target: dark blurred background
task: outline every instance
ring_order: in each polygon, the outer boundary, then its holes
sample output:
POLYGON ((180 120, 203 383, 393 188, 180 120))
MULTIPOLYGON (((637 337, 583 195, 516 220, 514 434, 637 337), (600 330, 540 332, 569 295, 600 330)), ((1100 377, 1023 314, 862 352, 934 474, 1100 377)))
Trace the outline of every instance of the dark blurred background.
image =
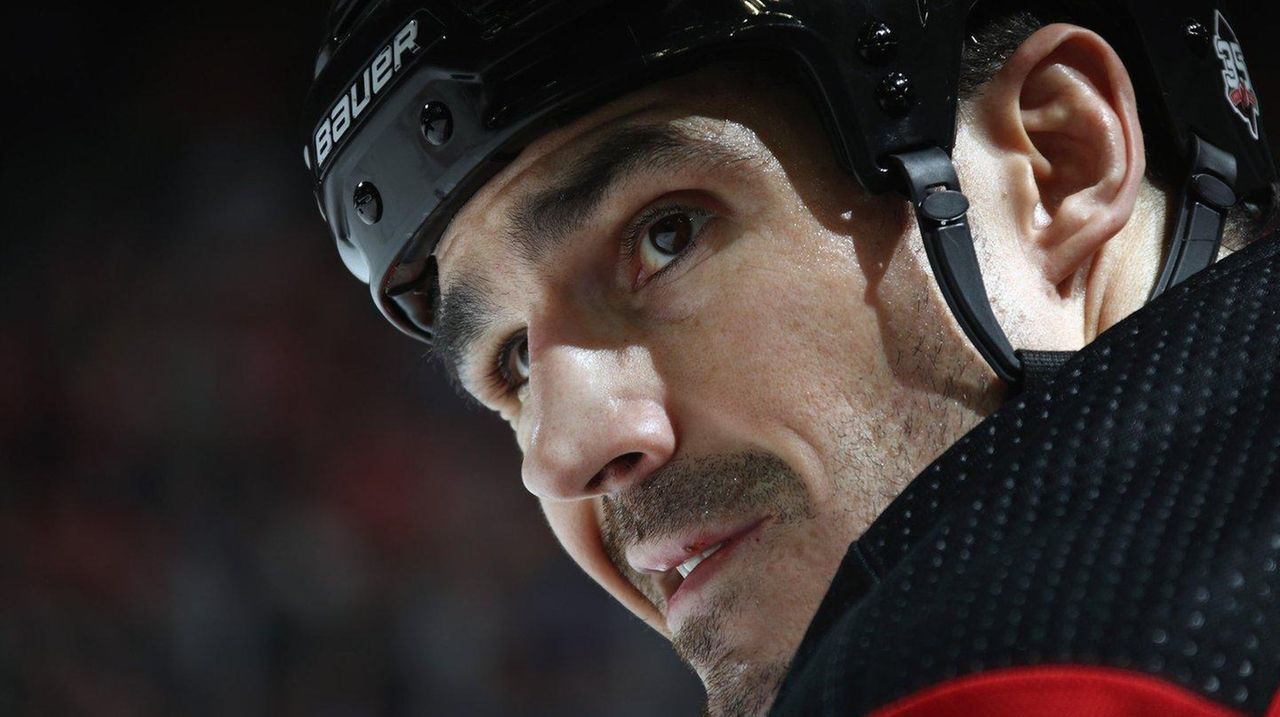
MULTIPOLYGON (((135 6, 36 4, 10 12, 6 29, 2 192, 8 224, 0 248, 0 715, 267 715, 345 717, 381 715, 656 715, 696 713, 701 690, 659 637, 616 605, 563 556, 518 478, 518 454, 504 424, 462 403, 420 349, 381 321, 361 285, 345 273, 315 207, 302 161, 298 118, 327 2, 135 6)), ((1274 23, 1239 23, 1264 106, 1278 102, 1274 23)))
POLYGON ((701 689, 659 636, 616 605, 561 553, 520 479, 517 450, 505 424, 463 404, 421 349, 380 319, 364 287, 345 272, 309 191, 298 122, 327 2, 35 5, 7 22, 3 193, 8 217, 0 268, 0 715, 624 715, 693 714, 701 689))

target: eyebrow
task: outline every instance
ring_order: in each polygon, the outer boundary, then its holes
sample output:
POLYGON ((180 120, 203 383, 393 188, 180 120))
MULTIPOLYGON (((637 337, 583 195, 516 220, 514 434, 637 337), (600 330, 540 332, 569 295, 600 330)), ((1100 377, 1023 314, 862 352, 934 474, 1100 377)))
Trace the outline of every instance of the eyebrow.
MULTIPOLYGON (((597 214, 605 198, 624 180, 637 174, 692 167, 707 169, 729 166, 754 159, 755 155, 723 144, 670 123, 625 125, 610 132, 570 165, 565 179, 544 190, 534 192, 516 202, 505 232, 504 240, 519 258, 530 265, 540 263, 597 214)), ((495 321, 488 289, 477 276, 464 275, 443 292, 439 306, 434 353, 441 358, 452 380, 460 384, 460 368, 472 346, 495 321)))
POLYGON ((638 173, 654 172, 696 165, 705 168, 733 164, 750 158, 744 154, 673 124, 625 125, 608 134, 589 151, 572 164, 566 181, 520 200, 513 211, 507 239, 518 255, 528 263, 536 263, 554 250, 595 215, 604 199, 623 179, 638 173))
POLYGON ((457 385, 462 385, 459 370, 463 359, 470 348, 492 324, 494 313, 488 297, 491 291, 479 277, 469 274, 461 276, 440 299, 437 312, 436 330, 431 352, 441 359, 451 380, 457 385))

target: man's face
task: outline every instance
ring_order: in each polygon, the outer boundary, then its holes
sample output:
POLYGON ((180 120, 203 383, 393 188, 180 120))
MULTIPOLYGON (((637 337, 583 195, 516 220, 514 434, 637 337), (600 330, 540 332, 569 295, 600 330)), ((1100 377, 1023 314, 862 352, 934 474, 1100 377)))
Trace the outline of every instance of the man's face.
POLYGON ((948 322, 901 201, 866 195, 837 165, 802 96, 784 85, 738 67, 721 67, 649 87, 540 139, 474 197, 453 222, 437 253, 442 294, 438 346, 469 392, 509 420, 524 454, 523 479, 570 555, 621 602, 666 635, 706 683, 711 713, 750 714, 767 707, 849 544, 921 468, 992 406, 989 377, 948 322))

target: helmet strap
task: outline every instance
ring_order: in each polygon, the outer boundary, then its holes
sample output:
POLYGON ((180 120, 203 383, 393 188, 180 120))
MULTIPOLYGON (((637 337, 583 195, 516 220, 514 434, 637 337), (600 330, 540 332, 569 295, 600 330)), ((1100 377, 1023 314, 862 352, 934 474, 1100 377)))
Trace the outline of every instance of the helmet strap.
POLYGON ((890 159, 898 172, 899 186, 914 207, 918 224, 933 274, 953 315, 966 335, 997 375, 1015 391, 1021 390, 1024 380, 1023 362, 1015 352, 993 313, 976 255, 967 214, 969 202, 961 191, 953 163, 948 154, 938 146, 892 155, 890 159))
POLYGON ((1189 152, 1191 159, 1184 181, 1179 205, 1177 222, 1162 272, 1148 300, 1154 299, 1167 289, 1213 263, 1219 250, 1228 210, 1238 202, 1234 190, 1237 173, 1237 158, 1192 133, 1189 152))
MULTIPOLYGON (((961 191, 954 166, 948 154, 938 146, 889 156, 898 174, 901 190, 912 204, 933 274, 952 313, 969 339, 993 370, 1016 393, 1048 382, 1075 352, 1014 350, 994 315, 977 260, 967 214, 969 202, 961 191)), ((1192 134, 1189 166, 1183 185, 1176 224, 1166 261, 1149 300, 1214 262, 1220 246, 1228 210, 1238 202, 1233 187, 1236 180, 1236 157, 1192 134)))

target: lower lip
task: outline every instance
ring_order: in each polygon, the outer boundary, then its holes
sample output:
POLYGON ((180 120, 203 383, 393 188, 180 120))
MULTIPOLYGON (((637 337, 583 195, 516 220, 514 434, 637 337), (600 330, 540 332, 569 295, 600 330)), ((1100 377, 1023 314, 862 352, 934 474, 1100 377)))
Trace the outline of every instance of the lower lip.
POLYGON ((739 547, 757 537, 766 521, 762 520, 724 542, 716 552, 699 563, 689 575, 685 578, 667 601, 666 617, 669 629, 674 631, 679 623, 683 621, 684 614, 692 610, 698 601, 700 588, 715 576, 726 562, 739 547))

